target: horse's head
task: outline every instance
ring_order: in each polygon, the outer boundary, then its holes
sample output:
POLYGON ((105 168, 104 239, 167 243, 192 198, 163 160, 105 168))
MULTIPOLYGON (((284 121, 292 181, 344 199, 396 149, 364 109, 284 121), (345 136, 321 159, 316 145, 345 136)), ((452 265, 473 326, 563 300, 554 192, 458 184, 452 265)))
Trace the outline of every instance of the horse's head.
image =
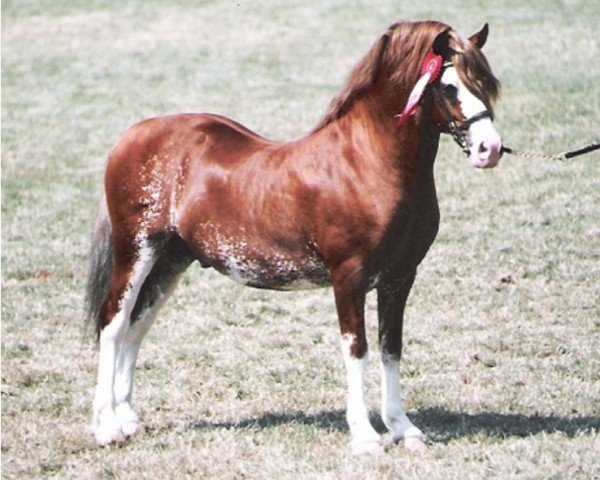
POLYGON ((437 35, 433 47, 433 52, 441 57, 443 62, 439 79, 432 84, 435 108, 433 113, 436 123, 446 132, 451 133, 456 142, 460 145, 468 156, 472 166, 480 168, 491 168, 497 165, 501 155, 502 142, 492 123, 493 117, 492 104, 499 95, 499 82, 494 76, 481 50, 487 39, 488 33, 487 23, 479 32, 470 37, 468 41, 462 40, 449 29, 437 35))
POLYGON ((420 50, 420 78, 414 85, 398 123, 398 128, 402 127, 419 104, 426 91, 430 88, 433 99, 432 120, 444 133, 449 133, 468 156, 472 165, 479 168, 490 168, 496 166, 501 155, 502 146, 500 137, 492 125, 493 113, 492 104, 499 95, 499 82, 494 76, 481 50, 488 36, 488 27, 486 23, 483 29, 466 40, 461 39, 450 27, 436 22, 427 22, 416 27, 422 29, 424 25, 435 30, 434 41, 420 50))
POLYGON ((387 121, 390 112, 397 113, 399 108, 404 108, 396 125, 397 130, 406 124, 426 93, 431 90, 434 101, 430 120, 443 132, 450 133, 468 156, 472 165, 481 168, 490 168, 497 165, 502 151, 501 139, 492 124, 493 114, 492 104, 499 95, 499 82, 494 76, 481 50, 488 36, 488 25, 465 41, 448 25, 436 21, 415 22, 394 22, 355 67, 341 91, 332 101, 328 110, 315 131, 323 128, 349 111, 358 99, 375 90, 379 96, 375 96, 382 107, 376 110, 383 113, 387 121), (399 98, 398 91, 404 93, 399 98))

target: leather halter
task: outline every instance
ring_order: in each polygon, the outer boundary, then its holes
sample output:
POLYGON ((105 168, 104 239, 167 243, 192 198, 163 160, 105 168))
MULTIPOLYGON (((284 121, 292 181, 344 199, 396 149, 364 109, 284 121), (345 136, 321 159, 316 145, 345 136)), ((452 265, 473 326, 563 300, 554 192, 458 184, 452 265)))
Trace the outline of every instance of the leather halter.
MULTIPOLYGON (((493 115, 491 111, 487 109, 480 112, 464 120, 459 125, 448 108, 447 101, 440 89, 440 84, 441 74, 440 78, 432 85, 433 95, 436 102, 448 126, 448 130, 455 142, 468 157, 469 153, 469 146, 467 142, 467 132, 472 125, 478 121, 488 118, 493 120, 493 115)), ((453 66, 452 62, 447 62, 443 64, 443 69, 453 66)))

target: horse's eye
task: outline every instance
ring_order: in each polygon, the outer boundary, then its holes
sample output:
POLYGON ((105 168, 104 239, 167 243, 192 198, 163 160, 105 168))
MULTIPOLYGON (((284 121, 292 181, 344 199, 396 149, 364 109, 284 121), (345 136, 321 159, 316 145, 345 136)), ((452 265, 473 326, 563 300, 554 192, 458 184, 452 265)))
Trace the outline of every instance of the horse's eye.
POLYGON ((458 92, 457 88, 453 85, 449 84, 450 85, 445 85, 443 86, 443 90, 444 94, 447 98, 454 99, 457 97, 458 92))

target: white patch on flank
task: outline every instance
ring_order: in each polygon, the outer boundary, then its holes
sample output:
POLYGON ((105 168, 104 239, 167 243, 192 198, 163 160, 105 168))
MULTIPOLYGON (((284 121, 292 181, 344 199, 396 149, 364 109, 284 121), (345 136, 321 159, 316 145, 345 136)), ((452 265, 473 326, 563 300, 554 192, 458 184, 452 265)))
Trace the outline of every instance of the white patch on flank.
POLYGON ((169 217, 170 225, 174 227, 178 227, 179 217, 179 203, 183 187, 183 183, 185 180, 184 175, 189 159, 187 156, 183 161, 179 163, 174 183, 171 190, 169 209, 169 217))
POLYGON ((142 216, 138 237, 146 235, 151 225, 165 208, 167 199, 165 198, 164 179, 164 175, 160 168, 157 155, 149 158, 140 171, 142 187, 142 198, 140 199, 145 206, 142 216))
POLYGON ((178 196, 179 184, 176 185, 171 188, 171 192, 169 206, 169 221, 171 226, 177 226, 179 217, 178 210, 178 196))
POLYGON ((306 254, 300 258, 292 258, 287 254, 280 251, 257 252, 252 245, 257 242, 247 235, 242 226, 236 236, 222 234, 218 225, 206 224, 202 226, 207 238, 199 239, 203 250, 209 258, 213 257, 219 261, 223 267, 222 273, 238 283, 245 285, 263 286, 287 290, 301 290, 318 288, 322 286, 312 282, 304 275, 309 275, 315 272, 323 272, 323 276, 327 275, 324 265, 314 255, 308 247, 306 247, 306 254))

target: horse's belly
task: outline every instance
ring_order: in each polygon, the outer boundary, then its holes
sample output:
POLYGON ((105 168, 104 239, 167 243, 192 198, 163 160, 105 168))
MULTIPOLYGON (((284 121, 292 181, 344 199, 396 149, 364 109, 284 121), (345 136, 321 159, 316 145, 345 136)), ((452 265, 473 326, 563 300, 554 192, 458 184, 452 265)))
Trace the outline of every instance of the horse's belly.
POLYGON ((235 281, 244 285, 260 288, 282 290, 300 290, 318 288, 330 285, 330 277, 324 265, 306 258, 295 258, 281 254, 274 255, 230 256, 219 260, 213 266, 222 273, 235 281))
POLYGON ((204 251, 203 260, 222 274, 241 284, 258 288, 281 290, 299 290, 319 288, 330 285, 331 281, 329 273, 323 261, 316 255, 305 252, 301 249, 294 251, 273 250, 268 252, 256 251, 246 243, 233 243, 219 242, 214 250, 209 252, 204 251))

